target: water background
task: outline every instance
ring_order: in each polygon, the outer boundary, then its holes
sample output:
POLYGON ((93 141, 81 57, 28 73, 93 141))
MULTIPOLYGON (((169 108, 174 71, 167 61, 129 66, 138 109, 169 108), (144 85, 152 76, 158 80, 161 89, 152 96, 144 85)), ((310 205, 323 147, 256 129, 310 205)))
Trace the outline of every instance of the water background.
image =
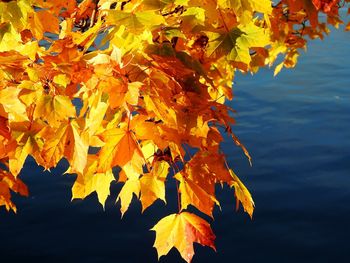
MULTIPOLYGON (((271 70, 266 69, 253 76, 237 74, 234 90, 235 97, 231 105, 237 111, 234 131, 249 150, 253 158, 253 167, 250 167, 241 150, 227 140, 223 148, 228 155, 229 163, 251 191, 256 204, 253 221, 241 210, 235 213, 233 192, 226 189, 218 193, 223 212, 215 210, 215 220, 212 225, 217 237, 217 253, 209 249, 196 244, 194 262, 350 262, 350 65, 349 32, 333 31, 330 37, 323 41, 317 40, 310 42, 307 53, 303 53, 295 70, 283 70, 275 79, 271 70)), ((160 201, 141 216, 140 204, 135 202, 121 221, 119 208, 114 204, 120 185, 112 185, 112 195, 108 200, 105 211, 99 206, 95 193, 84 201, 76 200, 71 202, 71 189, 75 176, 62 175, 66 167, 63 161, 51 174, 34 165, 33 160, 28 160, 20 177, 30 186, 30 198, 13 197, 19 209, 17 215, 0 210, 0 262, 146 262, 157 262, 156 250, 152 248, 155 236, 149 229, 163 216, 176 211, 175 192, 170 188, 167 208, 160 201)), ((173 249, 167 257, 162 257, 160 262, 181 262, 180 255, 173 249)))

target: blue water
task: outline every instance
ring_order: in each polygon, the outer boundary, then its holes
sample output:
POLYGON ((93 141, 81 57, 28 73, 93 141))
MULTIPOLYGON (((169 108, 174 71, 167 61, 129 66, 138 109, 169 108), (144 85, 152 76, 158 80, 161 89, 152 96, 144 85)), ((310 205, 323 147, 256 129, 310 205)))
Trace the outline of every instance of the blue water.
MULTIPOLYGON (((349 33, 337 31, 324 41, 316 40, 310 43, 308 51, 300 57, 298 67, 293 70, 284 70, 275 79, 271 70, 262 70, 254 76, 237 74, 232 108, 237 110, 235 132, 249 150, 253 158, 253 167, 250 167, 241 150, 227 140, 224 147, 231 165, 250 189, 256 204, 253 221, 242 210, 234 212, 235 204, 232 191, 225 189, 218 194, 222 205, 222 213, 216 210, 213 228, 217 236, 217 253, 195 244, 196 253, 193 262, 334 262, 350 262, 350 226, 350 56, 349 33)), ((170 200, 175 193, 170 189, 168 207, 159 202, 141 215, 140 206, 136 201, 121 221, 119 209, 114 203, 120 186, 112 185, 112 196, 108 200, 105 212, 98 203, 95 194, 83 201, 76 200, 72 202, 70 189, 75 176, 61 175, 65 168, 64 162, 50 174, 28 160, 21 176, 30 187, 30 198, 14 197, 19 210, 17 215, 0 210, 0 262, 157 262, 156 250, 152 248, 155 235, 149 229, 163 216, 176 211, 176 203, 170 200)), ((162 258, 159 262, 180 262, 180 255, 173 249, 168 256, 162 258)))

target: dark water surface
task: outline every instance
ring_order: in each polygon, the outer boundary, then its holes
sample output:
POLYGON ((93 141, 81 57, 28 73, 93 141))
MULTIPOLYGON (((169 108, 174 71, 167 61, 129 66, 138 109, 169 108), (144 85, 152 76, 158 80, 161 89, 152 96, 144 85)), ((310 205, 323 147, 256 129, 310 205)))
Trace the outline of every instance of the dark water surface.
MULTIPOLYGON (((235 132, 250 151, 253 158, 253 168, 249 166, 241 151, 229 141, 224 146, 231 165, 250 189, 256 203, 253 221, 241 210, 235 213, 233 193, 226 188, 218 193, 222 206, 222 212, 217 211, 213 228, 217 236, 217 253, 196 244, 195 262, 350 262, 350 67, 350 34, 338 30, 324 41, 312 41, 307 53, 302 55, 295 70, 282 71, 275 79, 271 70, 263 70, 254 76, 240 75, 236 77, 235 96, 232 106, 237 110, 235 132)), ((175 211, 174 190, 170 189, 168 205, 166 209, 160 202, 141 215, 140 206, 136 201, 121 221, 119 209, 114 203, 120 186, 112 185, 112 195, 108 200, 105 211, 99 206, 95 194, 83 201, 76 200, 72 202, 70 189, 75 176, 61 175, 65 169, 64 162, 50 174, 28 160, 21 178, 29 185, 31 194, 29 199, 14 197, 19 210, 17 215, 0 210, 0 262, 157 262, 156 250, 152 248, 155 235, 149 230, 163 216, 175 211)), ((160 262, 181 262, 179 254, 173 250, 168 256, 162 258, 160 262)))

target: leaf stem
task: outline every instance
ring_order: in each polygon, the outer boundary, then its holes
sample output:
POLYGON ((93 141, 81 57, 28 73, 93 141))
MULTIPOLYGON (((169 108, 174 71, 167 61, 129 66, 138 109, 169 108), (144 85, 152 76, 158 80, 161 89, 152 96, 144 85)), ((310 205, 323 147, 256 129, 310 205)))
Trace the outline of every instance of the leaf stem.
MULTIPOLYGON (((180 205, 181 198, 179 188, 179 183, 177 179, 175 179, 176 181, 177 198, 178 208, 178 213, 180 213, 181 209, 181 203, 180 205)), ((174 175, 176 174, 176 171, 173 165, 172 167, 174 175)), ((179 171, 179 170, 176 164, 174 162, 174 164, 176 167, 178 171, 179 171)))
POLYGON ((178 208, 178 212, 179 214, 181 210, 180 199, 181 201, 180 197, 181 199, 180 194, 179 187, 179 183, 176 179, 177 196, 178 208))

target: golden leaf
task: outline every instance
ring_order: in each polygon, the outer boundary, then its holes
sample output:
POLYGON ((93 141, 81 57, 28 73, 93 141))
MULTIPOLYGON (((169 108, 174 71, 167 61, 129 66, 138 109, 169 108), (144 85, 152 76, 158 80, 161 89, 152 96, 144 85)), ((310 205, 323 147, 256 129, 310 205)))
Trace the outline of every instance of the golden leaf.
POLYGON ((168 253, 173 246, 181 253, 181 257, 190 263, 194 254, 193 243, 195 242, 204 246, 208 246, 215 250, 214 239, 215 241, 215 236, 212 231, 208 222, 197 216, 191 213, 185 212, 180 212, 182 213, 170 215, 160 220, 151 230, 156 231, 156 239, 154 245, 158 253, 158 258, 168 253))

